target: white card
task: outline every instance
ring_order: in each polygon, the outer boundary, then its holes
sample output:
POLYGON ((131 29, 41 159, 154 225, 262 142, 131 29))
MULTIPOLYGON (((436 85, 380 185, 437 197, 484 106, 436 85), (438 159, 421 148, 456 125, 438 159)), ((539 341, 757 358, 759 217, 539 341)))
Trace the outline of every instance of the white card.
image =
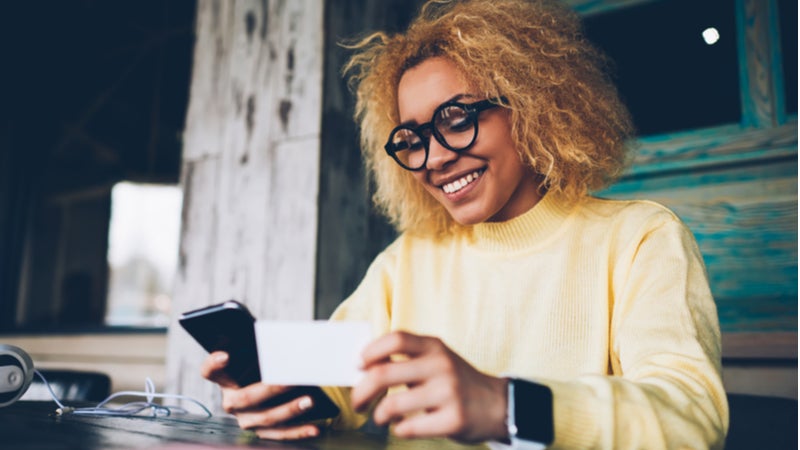
POLYGON ((362 372, 359 368, 361 361, 361 353, 371 339, 371 328, 367 322, 291 321, 257 320, 255 326, 255 330, 262 383, 284 385, 352 386, 360 380, 362 372))

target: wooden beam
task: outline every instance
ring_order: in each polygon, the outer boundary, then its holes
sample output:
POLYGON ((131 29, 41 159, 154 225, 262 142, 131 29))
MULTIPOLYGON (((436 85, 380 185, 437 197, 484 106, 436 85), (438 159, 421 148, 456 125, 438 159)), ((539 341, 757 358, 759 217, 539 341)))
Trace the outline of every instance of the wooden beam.
POLYGON ((624 176, 626 178, 658 175, 670 172, 704 169, 733 163, 740 164, 796 157, 798 129, 796 119, 775 128, 742 129, 739 125, 730 125, 642 138, 634 143, 636 150, 633 163, 624 176))
POLYGON ((623 8, 636 6, 652 2, 657 0, 561 0, 567 4, 584 17, 616 10, 623 8))
POLYGON ((797 332, 734 332, 722 334, 722 358, 727 359, 797 359, 798 337, 797 332))

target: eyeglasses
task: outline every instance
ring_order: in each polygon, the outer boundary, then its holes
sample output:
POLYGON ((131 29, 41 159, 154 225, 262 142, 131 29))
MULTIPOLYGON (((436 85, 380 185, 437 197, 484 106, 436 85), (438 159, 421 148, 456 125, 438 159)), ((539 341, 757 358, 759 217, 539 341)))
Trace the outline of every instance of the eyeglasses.
POLYGON ((468 104, 453 101, 442 104, 434 111, 431 121, 420 125, 416 128, 406 125, 401 125, 393 129, 384 148, 388 154, 404 169, 415 171, 420 170, 426 165, 429 153, 430 140, 431 134, 443 147, 455 152, 462 152, 473 145, 478 133, 478 116, 480 112, 499 106, 499 102, 506 102, 506 98, 500 97, 480 101, 468 104))

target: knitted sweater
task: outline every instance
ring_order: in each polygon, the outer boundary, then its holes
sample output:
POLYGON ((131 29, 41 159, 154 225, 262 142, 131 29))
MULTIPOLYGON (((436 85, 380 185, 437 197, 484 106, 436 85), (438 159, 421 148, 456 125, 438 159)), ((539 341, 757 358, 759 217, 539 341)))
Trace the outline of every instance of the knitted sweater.
MULTIPOLYGON (((477 224, 468 231, 437 240, 403 234, 375 259, 358 289, 333 313, 332 320, 369 320, 376 336, 396 329, 438 337, 481 372, 528 379, 548 386, 553 392, 554 448, 722 448, 728 424, 728 408, 721 378, 719 324, 702 259, 691 232, 666 208, 648 201, 612 201, 588 197, 571 205, 552 193, 527 212, 507 222, 477 224)), ((349 407, 349 390, 339 389, 329 391, 343 411, 337 424, 355 428, 365 421, 349 407)))

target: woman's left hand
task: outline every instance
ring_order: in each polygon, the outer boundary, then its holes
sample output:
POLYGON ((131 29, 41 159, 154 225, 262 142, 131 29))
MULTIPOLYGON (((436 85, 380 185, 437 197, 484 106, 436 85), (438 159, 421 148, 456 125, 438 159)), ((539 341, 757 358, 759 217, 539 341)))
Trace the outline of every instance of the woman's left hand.
POLYGON ((488 440, 503 440, 508 437, 505 422, 507 399, 507 380, 481 373, 447 347, 440 339, 415 335, 404 332, 392 332, 370 343, 363 353, 365 375, 361 382, 353 388, 351 396, 354 408, 359 411, 366 409, 372 401, 384 394, 388 388, 399 385, 406 385, 408 390, 397 392, 383 398, 374 410, 374 422, 379 425, 394 423, 393 432, 400 437, 446 437, 465 442, 476 442, 488 440), (407 358, 391 360, 392 355, 401 355, 407 358))

